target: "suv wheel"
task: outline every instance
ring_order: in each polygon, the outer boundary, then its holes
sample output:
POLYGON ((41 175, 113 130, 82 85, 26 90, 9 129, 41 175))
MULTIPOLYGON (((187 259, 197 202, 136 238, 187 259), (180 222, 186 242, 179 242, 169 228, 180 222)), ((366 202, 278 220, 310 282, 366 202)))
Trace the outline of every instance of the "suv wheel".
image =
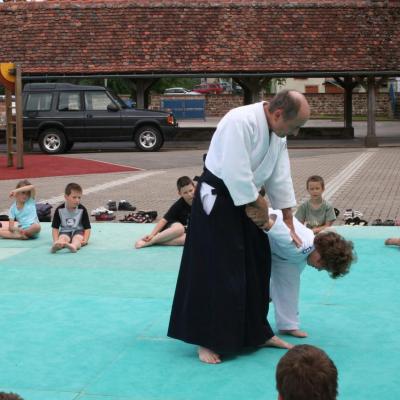
POLYGON ((140 150, 148 152, 152 151, 156 151, 160 149, 163 143, 163 138, 159 130, 152 126, 146 126, 139 128, 135 135, 135 141, 136 145, 140 150))
POLYGON ((57 154, 62 153, 66 150, 67 142, 64 133, 60 130, 56 128, 50 128, 42 132, 39 137, 39 145, 42 151, 42 152, 50 154, 57 154))

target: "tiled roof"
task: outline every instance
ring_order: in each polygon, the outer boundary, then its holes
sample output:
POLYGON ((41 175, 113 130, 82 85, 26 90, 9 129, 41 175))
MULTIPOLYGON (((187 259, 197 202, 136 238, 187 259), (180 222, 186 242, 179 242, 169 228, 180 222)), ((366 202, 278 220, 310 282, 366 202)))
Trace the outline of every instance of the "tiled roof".
POLYGON ((196 73, 225 72, 230 73, 279 72, 370 71, 400 71, 400 0, 320 0, 316 2, 309 0, 286 1, 278 0, 157 1, 145 0, 117 0, 111 1, 88 0, 84 1, 61 1, 4 3, 0 5, 0 28, 2 35, 0 46, 0 61, 21 62, 24 74, 182 73, 187 72, 196 73))

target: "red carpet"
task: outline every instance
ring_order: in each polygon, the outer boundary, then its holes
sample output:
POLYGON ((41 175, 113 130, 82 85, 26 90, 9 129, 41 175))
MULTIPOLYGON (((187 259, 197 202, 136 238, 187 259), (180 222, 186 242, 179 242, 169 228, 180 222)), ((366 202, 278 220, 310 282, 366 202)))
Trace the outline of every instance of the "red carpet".
MULTIPOLYGON (((105 162, 76 158, 67 157, 52 155, 24 155, 24 169, 18 169, 15 167, 7 167, 7 159, 3 154, 0 158, 0 180, 33 178, 59 176, 93 174, 120 172, 137 171, 141 169, 132 167, 120 166, 116 164, 109 164, 105 162)), ((16 158, 14 158, 14 165, 16 165, 16 158)))

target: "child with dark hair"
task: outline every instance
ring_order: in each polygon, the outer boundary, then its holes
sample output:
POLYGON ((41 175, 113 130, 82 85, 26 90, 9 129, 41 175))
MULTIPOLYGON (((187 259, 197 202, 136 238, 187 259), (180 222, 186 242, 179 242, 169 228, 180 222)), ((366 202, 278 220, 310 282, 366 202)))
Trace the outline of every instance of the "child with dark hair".
POLYGON ((38 237, 41 228, 36 211, 35 196, 35 187, 27 180, 21 180, 17 185, 15 190, 10 191, 9 198, 16 198, 9 211, 9 221, 8 230, 0 230, 0 237, 7 239, 15 239, 24 240, 38 237), (15 226, 15 222, 18 222, 19 226, 15 226))
POLYGON ((318 233, 324 229, 330 227, 336 219, 335 209, 326 201, 322 197, 325 187, 323 178, 317 175, 313 175, 308 178, 306 184, 307 191, 310 195, 310 199, 300 205, 297 210, 295 215, 298 220, 309 228, 313 230, 314 233, 318 233))
POLYGON ((177 188, 180 198, 171 206, 167 212, 156 225, 150 234, 140 239, 134 244, 137 249, 154 245, 166 245, 179 246, 184 244, 186 236, 186 230, 191 211, 191 207, 195 190, 195 186, 192 180, 186 176, 182 176, 177 181, 177 188))
POLYGON ((278 393, 278 400, 336 400, 338 393, 338 372, 334 363, 324 351, 312 345, 297 345, 288 351, 280 360, 277 366, 276 373, 276 386, 278 393))
POLYGON ((296 247, 291 237, 289 230, 283 221, 281 210, 269 210, 270 219, 267 228, 271 251, 272 259, 270 290, 270 295, 274 304, 276 325, 281 333, 297 337, 306 337, 307 333, 299 329, 299 315, 298 308, 300 284, 300 275, 306 264, 319 270, 326 270, 333 279, 343 276, 348 273, 351 265, 356 257, 353 251, 353 243, 346 240, 336 232, 330 231, 324 231, 314 235, 312 230, 303 225, 295 218, 293 220, 296 231, 302 241, 301 247, 296 247))
POLYGON ((68 249, 75 254, 81 247, 87 245, 91 231, 91 226, 88 213, 85 207, 81 204, 82 193, 82 189, 80 185, 75 183, 70 183, 66 186, 64 196, 65 202, 56 209, 53 217, 52 228, 53 244, 51 250, 54 253, 64 248, 68 249))

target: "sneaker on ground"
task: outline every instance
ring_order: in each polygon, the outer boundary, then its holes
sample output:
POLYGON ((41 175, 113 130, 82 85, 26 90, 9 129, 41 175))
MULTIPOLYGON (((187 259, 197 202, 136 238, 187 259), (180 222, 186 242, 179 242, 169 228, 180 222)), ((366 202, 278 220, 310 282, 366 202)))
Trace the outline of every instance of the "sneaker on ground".
POLYGON ((99 207, 97 208, 92 210, 91 212, 91 216, 94 216, 99 215, 103 213, 107 212, 109 211, 105 208, 103 207, 99 207))
POLYGON ((116 218, 113 212, 107 212, 95 216, 97 222, 98 221, 111 221, 115 219, 116 218))
POLYGON ((125 200, 121 200, 118 205, 118 210, 121 211, 135 211, 136 209, 136 207, 135 207, 129 203, 129 202, 125 200))
POLYGON ((109 200, 107 203, 107 206, 108 210, 113 211, 117 211, 117 208, 116 201, 109 200))

